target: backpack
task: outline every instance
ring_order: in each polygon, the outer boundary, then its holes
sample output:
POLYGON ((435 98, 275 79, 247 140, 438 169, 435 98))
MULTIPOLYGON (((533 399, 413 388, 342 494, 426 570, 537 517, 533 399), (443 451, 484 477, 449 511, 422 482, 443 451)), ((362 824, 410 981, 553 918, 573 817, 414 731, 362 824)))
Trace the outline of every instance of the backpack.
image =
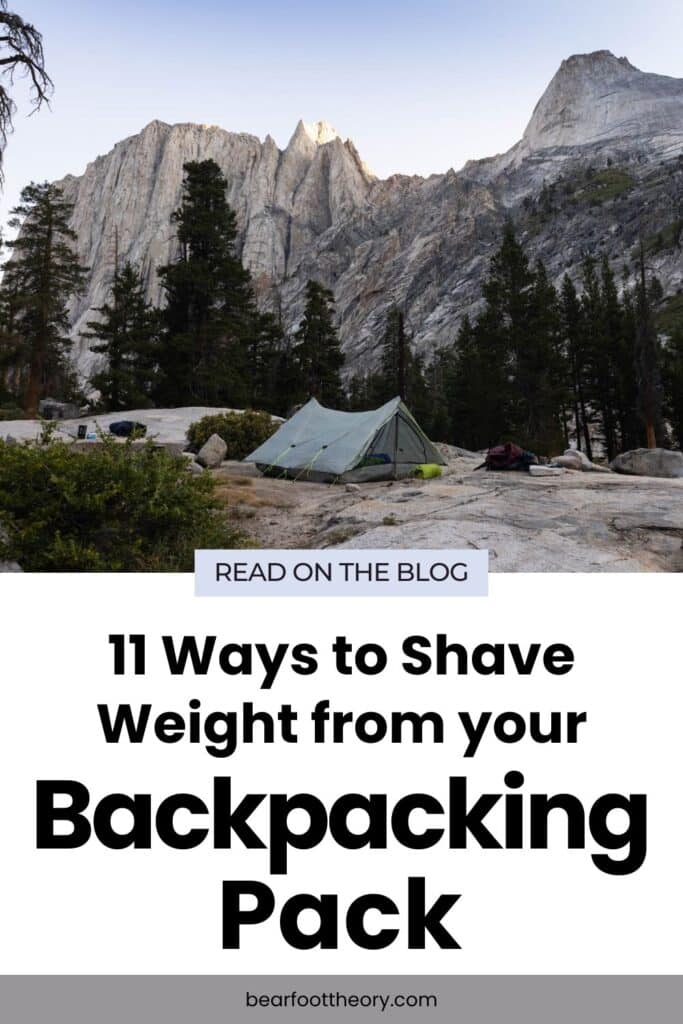
POLYGON ((129 420, 123 420, 110 423, 109 427, 110 433, 117 437, 126 438, 133 436, 140 438, 146 437, 147 429, 146 425, 129 420))
POLYGON ((538 458, 534 453, 524 450, 519 446, 511 442, 490 448, 483 463, 477 469, 484 468, 488 470, 527 470, 530 465, 538 463, 538 458))

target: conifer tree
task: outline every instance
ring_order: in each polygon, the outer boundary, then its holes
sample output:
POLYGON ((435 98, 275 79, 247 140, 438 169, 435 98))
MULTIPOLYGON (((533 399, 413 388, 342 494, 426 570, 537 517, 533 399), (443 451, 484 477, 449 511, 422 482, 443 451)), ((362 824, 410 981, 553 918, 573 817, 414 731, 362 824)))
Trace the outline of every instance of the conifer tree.
POLYGON ((408 391, 408 383, 412 361, 412 353, 409 338, 405 329, 404 315, 395 304, 388 311, 380 355, 380 373, 385 384, 388 397, 399 396, 403 401, 407 401, 408 391))
POLYGON ((380 347, 379 369, 367 376, 365 383, 366 401, 363 408, 378 407, 398 395, 410 408, 416 417, 428 430, 434 413, 433 395, 428 386, 423 359, 413 351, 411 338, 406 329, 403 314, 395 304, 388 311, 380 347))
POLYGON ((92 345, 92 352, 105 357, 105 364, 91 379, 92 386, 99 391, 105 408, 112 411, 149 406, 153 388, 158 320, 156 312, 146 300, 144 282, 140 273, 129 261, 120 270, 116 270, 112 287, 111 302, 97 309, 100 319, 88 323, 89 333, 85 336, 99 340, 99 344, 92 345))
POLYGON ((22 191, 20 204, 12 211, 11 226, 19 230, 16 240, 7 243, 13 254, 6 265, 2 286, 2 302, 12 307, 12 343, 15 349, 15 370, 25 410, 32 416, 36 415, 40 398, 51 391, 56 397, 63 396, 71 378, 68 356, 71 346, 67 303, 81 288, 85 270, 80 264, 73 248, 76 236, 69 226, 73 208, 57 185, 32 183, 22 191))
POLYGON ((442 347, 436 351, 433 359, 427 366, 424 373, 425 409, 419 421, 432 440, 453 443, 454 439, 452 413, 449 402, 452 391, 454 354, 452 348, 442 347))
POLYGON ((560 303, 560 328, 565 348, 569 392, 574 424, 574 433, 578 450, 584 449, 588 458, 592 460, 593 455, 590 431, 590 418, 586 395, 587 373, 587 361, 584 324, 582 307, 574 285, 569 276, 565 274, 562 284, 560 303))
MULTIPOLYGON (((477 392, 480 408, 485 411, 490 440, 482 442, 490 444, 511 439, 544 455, 563 442, 562 408, 566 398, 556 293, 541 262, 532 270, 522 246, 516 237, 513 225, 509 222, 505 227, 501 244, 491 261, 488 277, 483 286, 485 308, 476 325, 474 347, 468 354, 469 370, 478 379, 477 392)), ((471 409, 472 415, 480 418, 476 410, 471 409)))
POLYGON ((664 389, 666 405, 666 413, 671 425, 674 440, 679 449, 683 450, 683 328, 679 328, 669 340, 664 355, 664 389))
POLYGON ((453 439, 459 444, 474 450, 490 447, 505 439, 508 424, 506 398, 508 386, 504 363, 501 357, 500 335, 490 315, 485 313, 475 326, 467 315, 463 320, 456 339, 453 353, 450 394, 450 407, 453 439))
POLYGON ((636 288, 635 307, 636 312, 635 355, 637 394, 637 410, 644 428, 646 445, 649 449, 657 447, 657 437, 662 435, 662 392, 660 368, 660 348, 654 318, 652 289, 647 282, 643 243, 641 239, 639 263, 639 280, 636 288))
POLYGON ((328 407, 338 407, 346 402, 341 377, 341 370, 345 362, 334 321, 334 294, 318 282, 309 279, 306 289, 306 303, 302 320, 294 336, 294 344, 292 350, 292 362, 298 377, 299 401, 313 396, 328 407))
POLYGON ((179 253, 173 262, 159 269, 166 298, 163 320, 164 328, 159 353, 158 400, 167 404, 244 405, 248 399, 250 389, 248 379, 248 350, 260 325, 249 274, 235 254, 237 234, 236 218, 226 199, 227 182, 214 160, 186 163, 181 205, 171 217, 176 226, 179 253))
POLYGON ((538 261, 527 297, 526 326, 521 333, 514 336, 511 342, 513 362, 513 391, 515 398, 511 427, 522 445, 541 454, 549 454, 568 442, 566 419, 566 406, 568 399, 566 369, 562 347, 557 293, 549 281, 543 263, 538 261))
POLYGON ((369 390, 369 378, 367 374, 362 372, 356 372, 351 378, 348 389, 347 402, 350 411, 364 411, 372 407, 372 401, 369 390))
POLYGON ((247 356, 248 403, 251 408, 277 413, 285 413, 292 401, 292 389, 286 369, 285 341, 281 324, 274 315, 268 313, 258 316, 248 341, 247 356))
POLYGON ((595 412, 595 418, 599 427, 599 436, 608 459, 612 459, 617 450, 616 386, 613 353, 609 340, 605 310, 605 294, 596 262, 591 255, 585 257, 582 266, 581 301, 586 357, 586 390, 588 403, 595 412))

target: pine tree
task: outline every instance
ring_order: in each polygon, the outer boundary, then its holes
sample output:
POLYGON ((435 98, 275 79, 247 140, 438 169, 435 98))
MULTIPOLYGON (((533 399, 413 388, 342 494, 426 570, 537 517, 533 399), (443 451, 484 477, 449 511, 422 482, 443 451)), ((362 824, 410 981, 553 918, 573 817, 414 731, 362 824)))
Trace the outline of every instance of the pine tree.
POLYGON ((159 355, 160 380, 157 389, 158 400, 168 404, 242 405, 248 400, 250 389, 248 352, 259 329, 259 320, 249 274, 235 254, 237 231, 235 215, 226 199, 227 182, 214 160, 186 163, 181 206, 171 217, 176 226, 179 253, 175 261, 159 269, 166 298, 163 314, 164 330, 159 355))
POLYGON ((405 327, 404 314, 395 306, 391 306, 387 313, 384 331, 380 344, 380 356, 377 370, 367 375, 365 382, 365 408, 377 407, 398 396, 409 406, 418 420, 429 432, 434 412, 433 396, 428 385, 423 359, 413 351, 412 340, 405 327))
POLYGON ((509 222, 505 225, 501 245, 491 260, 488 276, 483 287, 483 293, 487 308, 484 314, 497 329, 506 332, 506 346, 513 355, 522 348, 529 323, 529 311, 530 295, 534 282, 534 275, 530 269, 524 249, 517 239, 513 224, 509 222))
POLYGON ((450 396, 451 428, 453 438, 457 443, 473 450, 487 448, 506 438, 508 421, 506 397, 508 385, 504 363, 501 357, 500 334, 486 313, 474 326, 467 316, 462 320, 453 351, 450 396))
POLYGON ((314 397, 327 406, 338 407, 346 401, 340 373, 345 361, 342 353, 334 320, 334 294, 318 282, 309 279, 306 289, 306 304, 302 320, 294 336, 292 359, 299 381, 299 400, 314 397))
POLYGON ((41 184, 32 183, 22 191, 21 202, 12 212, 11 226, 20 230, 17 239, 6 244, 12 251, 11 260, 6 264, 2 287, 2 302, 12 305, 12 335, 16 349, 16 373, 23 396, 23 406, 29 415, 36 415, 40 397, 50 391, 58 398, 70 383, 71 373, 67 358, 71 347, 67 303, 81 287, 85 272, 72 247, 76 237, 69 224, 73 208, 56 185, 45 182, 41 184))
POLYGON ((621 452, 642 446, 642 427, 637 410, 637 383, 635 369, 635 358, 637 323, 636 297, 634 290, 624 285, 620 302, 623 328, 623 338, 618 356, 617 372, 619 404, 618 418, 619 424, 619 444, 621 452))
POLYGON ((613 349, 611 345, 606 310, 606 295, 595 261, 591 256, 586 256, 582 266, 582 293, 581 300, 586 358, 586 381, 585 390, 588 403, 595 412, 600 431, 600 436, 607 458, 611 460, 618 450, 616 396, 616 381, 613 349))
POLYGON ((455 443, 450 400, 452 390, 454 354, 452 348, 440 347, 426 368, 424 376, 425 386, 425 397, 428 407, 420 422, 430 438, 436 441, 455 443))
POLYGON ((356 372, 351 378, 349 383, 347 399, 347 404, 350 411, 365 411, 372 407, 372 400, 370 399, 369 384, 369 377, 366 373, 360 372, 356 372))
MULTIPOLYGON (((468 369, 477 380, 477 404, 487 417, 483 422, 480 412, 473 408, 470 413, 485 426, 490 439, 483 442, 490 444, 511 438, 543 455, 563 444, 565 430, 563 410, 567 398, 556 292, 548 279, 542 262, 532 270, 522 246, 516 237, 513 225, 509 222, 505 227, 500 248, 493 256, 483 290, 486 305, 474 328, 475 350, 468 353, 469 368, 461 366, 460 373, 468 369)), ((477 440, 481 442, 482 434, 476 431, 477 440)))
POLYGON ((100 319, 88 323, 89 332, 86 337, 97 339, 101 343, 91 347, 93 352, 105 356, 105 364, 91 379, 92 386, 100 392, 103 405, 109 410, 115 411, 150 405, 154 378, 155 356, 155 343, 157 335, 157 315, 145 298, 145 286, 141 273, 128 261, 121 270, 116 270, 112 288, 111 302, 97 309, 100 319))
POLYGON ((666 414, 671 424, 674 439, 679 449, 683 450, 683 328, 679 328, 669 340, 664 355, 664 389, 666 404, 666 414))
POLYGON ((16 406, 20 400, 21 382, 21 361, 22 341, 17 328, 17 301, 16 286, 11 283, 10 276, 6 270, 2 288, 0 288, 0 400, 4 403, 16 406))
POLYGON ((592 460, 592 447, 590 431, 590 419, 586 393, 587 369, 583 314, 581 304, 574 285, 569 276, 565 275, 562 285, 560 305, 560 328, 565 348, 569 391, 574 423, 574 433, 579 452, 584 448, 588 458, 592 460))
POLYGON ((512 338, 513 371, 514 375, 512 385, 515 401, 512 429, 522 445, 541 454, 549 454, 568 443, 566 423, 566 408, 568 397, 566 369, 562 347, 557 293, 549 281, 543 263, 538 260, 528 294, 525 330, 512 338))
POLYGON ((380 352, 380 372, 385 383, 388 398, 398 396, 405 402, 408 396, 408 383, 412 365, 412 353, 409 338, 405 329, 404 315, 397 306, 393 306, 389 309, 386 319, 386 324, 380 352))
POLYGON ((643 243, 641 239, 639 263, 639 280, 636 288, 635 309, 636 313, 635 354, 637 393, 637 410, 644 428, 647 448, 656 448, 658 436, 662 437, 662 394, 660 364, 660 347, 654 319, 652 289, 647 282, 643 243))
POLYGON ((262 314, 257 318, 255 327, 249 338, 247 350, 247 360, 248 402, 250 408, 263 410, 279 414, 285 412, 292 403, 291 387, 288 383, 288 377, 282 360, 285 355, 285 340, 281 324, 277 318, 271 314, 262 314))

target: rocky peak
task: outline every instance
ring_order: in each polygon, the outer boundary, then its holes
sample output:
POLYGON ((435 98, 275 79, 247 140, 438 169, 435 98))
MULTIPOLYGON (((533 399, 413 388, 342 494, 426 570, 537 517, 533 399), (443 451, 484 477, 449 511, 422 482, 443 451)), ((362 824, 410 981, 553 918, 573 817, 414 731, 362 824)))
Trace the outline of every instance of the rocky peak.
MULTIPOLYGON (((110 296, 116 254, 139 265, 146 277, 148 298, 156 304, 164 300, 156 269, 176 256, 176 243, 171 218, 180 201, 184 162, 213 158, 226 176, 228 201, 237 215, 239 255, 253 274, 260 303, 279 312, 288 328, 299 321, 307 279, 318 279, 335 290, 342 341, 356 367, 373 366, 386 310, 394 302, 405 308, 419 351, 428 352, 451 342, 463 314, 477 315, 481 278, 506 218, 569 168, 627 166, 634 186, 625 192, 621 206, 584 207, 579 197, 564 220, 553 219, 532 233, 532 257, 542 256, 554 276, 562 275, 599 236, 610 258, 624 259, 643 206, 649 206, 654 231, 670 229, 676 180, 641 188, 640 179, 664 160, 673 169, 683 149, 683 81, 641 71, 605 50, 568 58, 561 65, 535 109, 523 139, 508 153, 430 178, 396 175, 382 182, 370 174, 350 140, 342 141, 329 124, 299 122, 284 151, 272 140, 201 125, 153 123, 90 164, 82 176, 62 181, 68 199, 74 203, 73 227, 82 264, 91 268, 85 288, 70 308, 76 357, 85 378, 98 361, 83 330, 110 296)), ((660 257, 656 270, 669 295, 683 287, 680 249, 660 257)))
POLYGON ((683 80, 638 71, 625 57, 618 58, 608 50, 602 50, 587 54, 574 55, 563 61, 536 107, 526 130, 520 147, 523 155, 558 147, 574 147, 648 135, 662 142, 662 136, 673 133, 679 140, 683 133, 683 80))
POLYGON ((325 121, 319 121, 312 124, 299 120, 294 132, 287 146, 288 151, 294 150, 306 152, 311 155, 321 146, 340 138, 334 128, 325 121))
POLYGON ((312 124, 301 122, 304 130, 314 143, 319 146, 324 145, 340 137, 334 128, 327 121, 319 121, 312 124))

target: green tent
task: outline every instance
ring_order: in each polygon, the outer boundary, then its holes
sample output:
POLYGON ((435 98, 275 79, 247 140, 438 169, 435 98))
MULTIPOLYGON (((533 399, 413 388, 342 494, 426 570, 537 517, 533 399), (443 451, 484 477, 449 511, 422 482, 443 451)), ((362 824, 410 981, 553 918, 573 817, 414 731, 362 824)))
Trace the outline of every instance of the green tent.
POLYGON ((303 479, 326 481, 361 481, 389 479, 411 475, 418 465, 429 463, 445 465, 445 460, 421 429, 401 399, 396 397, 378 409, 365 412, 349 412, 327 409, 312 399, 281 426, 277 432, 244 460, 255 463, 261 472, 303 479))

